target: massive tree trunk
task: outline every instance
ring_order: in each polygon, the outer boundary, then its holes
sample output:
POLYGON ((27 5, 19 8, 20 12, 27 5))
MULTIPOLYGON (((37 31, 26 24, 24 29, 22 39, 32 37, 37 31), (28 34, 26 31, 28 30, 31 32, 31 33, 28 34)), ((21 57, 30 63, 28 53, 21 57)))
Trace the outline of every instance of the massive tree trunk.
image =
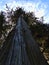
POLYGON ((28 25, 26 23, 23 19, 23 18, 20 17, 17 22, 17 24, 12 32, 9 34, 8 39, 6 39, 5 43, 4 41, 5 46, 4 44, 2 50, 1 48, 0 57, 0 65, 48 65, 44 57, 39 48, 39 47, 35 41, 32 37, 31 32, 29 29, 28 25))

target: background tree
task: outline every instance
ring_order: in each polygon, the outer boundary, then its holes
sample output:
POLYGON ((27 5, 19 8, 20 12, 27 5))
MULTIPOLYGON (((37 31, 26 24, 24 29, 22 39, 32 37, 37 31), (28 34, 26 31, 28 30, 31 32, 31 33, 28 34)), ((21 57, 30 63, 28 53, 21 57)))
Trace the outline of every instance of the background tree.
POLYGON ((0 11, 0 38, 2 34, 2 32, 4 27, 3 26, 4 21, 5 23, 5 18, 2 11, 1 13, 0 11))

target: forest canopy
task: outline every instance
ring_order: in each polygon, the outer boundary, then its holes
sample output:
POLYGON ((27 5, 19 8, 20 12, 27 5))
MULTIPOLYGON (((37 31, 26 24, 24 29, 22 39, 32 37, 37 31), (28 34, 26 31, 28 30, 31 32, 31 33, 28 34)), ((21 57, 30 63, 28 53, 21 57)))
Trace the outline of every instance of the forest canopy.
MULTIPOLYGON (((8 35, 11 31, 12 29, 13 31, 13 29, 17 23, 18 18, 22 15, 23 18, 28 25, 30 30, 31 30, 32 35, 34 39, 35 39, 41 50, 41 52, 44 52, 49 53, 49 24, 44 24, 43 21, 43 17, 41 17, 41 20, 37 20, 39 19, 35 16, 34 12, 27 12, 23 10, 25 9, 17 7, 15 10, 15 12, 12 8, 11 11, 6 4, 7 8, 6 6, 7 10, 6 12, 2 11, 0 13, 0 47, 2 47, 3 43, 7 37, 8 35)), ((49 60, 49 57, 48 58, 49 60)))

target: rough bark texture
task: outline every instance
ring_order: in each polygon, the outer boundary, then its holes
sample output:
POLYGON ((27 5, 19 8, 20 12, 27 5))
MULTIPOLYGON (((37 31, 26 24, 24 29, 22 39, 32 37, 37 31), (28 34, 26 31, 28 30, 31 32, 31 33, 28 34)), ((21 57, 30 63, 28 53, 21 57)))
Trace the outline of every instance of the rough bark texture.
POLYGON ((17 25, 15 26, 14 30, 9 34, 8 39, 6 39, 6 41, 4 42, 3 48, 0 50, 0 65, 48 65, 42 53, 40 52, 39 46, 37 44, 35 41, 32 37, 30 30, 29 30, 28 26, 25 21, 23 20, 23 18, 20 17, 17 22, 17 25), (9 40, 8 40, 9 39, 9 40))

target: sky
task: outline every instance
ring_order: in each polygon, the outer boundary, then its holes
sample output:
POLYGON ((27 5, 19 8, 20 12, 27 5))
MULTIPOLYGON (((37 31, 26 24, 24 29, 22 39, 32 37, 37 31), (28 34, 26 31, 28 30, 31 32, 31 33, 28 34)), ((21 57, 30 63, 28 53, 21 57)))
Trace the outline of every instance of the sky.
POLYGON ((41 18, 43 15, 44 19, 44 23, 49 23, 49 0, 0 0, 0 12, 1 10, 5 11, 6 9, 6 3, 9 7, 9 8, 13 9, 11 8, 15 9, 16 7, 20 7, 24 8, 25 11, 30 12, 28 11, 33 12, 34 12, 36 17, 41 18))

